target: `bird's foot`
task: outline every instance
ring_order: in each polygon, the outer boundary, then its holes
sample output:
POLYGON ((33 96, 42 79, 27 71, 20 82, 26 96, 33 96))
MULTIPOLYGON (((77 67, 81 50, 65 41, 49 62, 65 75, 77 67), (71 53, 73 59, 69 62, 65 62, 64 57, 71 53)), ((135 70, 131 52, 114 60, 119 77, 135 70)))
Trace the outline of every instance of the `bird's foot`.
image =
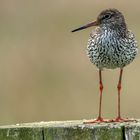
POLYGON ((111 121, 109 120, 105 120, 101 117, 98 117, 97 119, 86 121, 84 121, 84 124, 88 124, 99 123, 103 123, 112 122, 112 119, 111 121))
POLYGON ((124 118, 126 119, 119 117, 116 118, 111 121, 114 122, 128 122, 137 121, 133 119, 124 118))

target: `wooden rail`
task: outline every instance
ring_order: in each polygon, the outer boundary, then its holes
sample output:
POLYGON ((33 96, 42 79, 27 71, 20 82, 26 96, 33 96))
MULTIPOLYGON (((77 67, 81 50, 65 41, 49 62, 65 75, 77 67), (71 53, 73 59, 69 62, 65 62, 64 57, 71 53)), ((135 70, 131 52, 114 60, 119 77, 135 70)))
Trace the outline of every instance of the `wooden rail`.
POLYGON ((83 124, 83 121, 79 120, 75 121, 64 121, 48 122, 30 123, 18 124, 14 125, 0 126, 0 140, 140 140, 140 120, 137 120, 133 122, 117 123, 105 123, 87 124, 83 124))

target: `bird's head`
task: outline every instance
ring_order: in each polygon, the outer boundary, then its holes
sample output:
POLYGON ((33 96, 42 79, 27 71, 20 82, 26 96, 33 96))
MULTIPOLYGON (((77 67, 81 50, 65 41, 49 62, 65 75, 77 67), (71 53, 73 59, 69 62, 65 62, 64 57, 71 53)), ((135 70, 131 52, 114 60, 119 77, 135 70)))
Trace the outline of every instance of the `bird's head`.
POLYGON ((115 27, 119 27, 123 26, 121 27, 126 28, 125 20, 124 17, 121 12, 116 9, 108 9, 103 11, 98 15, 98 16, 96 20, 96 21, 90 23, 74 30, 71 32, 75 32, 80 30, 85 29, 92 26, 98 26, 102 27, 102 26, 111 28, 112 29, 117 28, 115 27))

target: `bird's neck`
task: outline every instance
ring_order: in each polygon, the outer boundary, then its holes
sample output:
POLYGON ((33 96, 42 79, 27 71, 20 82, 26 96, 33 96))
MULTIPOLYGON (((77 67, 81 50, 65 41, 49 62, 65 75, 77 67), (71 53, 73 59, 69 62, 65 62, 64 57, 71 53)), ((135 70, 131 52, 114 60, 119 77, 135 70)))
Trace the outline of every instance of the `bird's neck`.
POLYGON ((108 26, 104 25, 100 25, 102 26, 100 27, 103 33, 104 32, 111 32, 111 33, 116 35, 116 37, 121 38, 125 38, 127 34, 127 30, 128 31, 125 23, 123 24, 109 24, 108 26))

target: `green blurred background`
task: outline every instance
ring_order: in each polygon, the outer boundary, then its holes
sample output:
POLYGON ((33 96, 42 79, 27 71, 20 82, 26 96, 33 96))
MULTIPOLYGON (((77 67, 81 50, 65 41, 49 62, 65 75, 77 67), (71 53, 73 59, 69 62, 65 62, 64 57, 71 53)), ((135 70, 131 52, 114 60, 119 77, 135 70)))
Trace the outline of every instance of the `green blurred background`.
MULTIPOLYGON (((85 0, 87 1, 80 0, 76 1, 64 0, 1 0, 0 3, 0 124, 8 124, 26 122, 58 120, 88 119, 97 117, 98 111, 99 96, 98 83, 98 69, 90 63, 85 50, 87 44, 87 40, 92 28, 76 33, 71 33, 70 31, 91 21, 95 20, 100 11, 107 8, 116 8, 123 12, 129 27, 135 35, 139 43, 140 41, 140 17, 139 19, 140 10, 139 6, 140 2, 139 0, 132 1, 124 0, 123 1, 119 0, 114 1, 112 0, 85 0)), ((121 100, 121 109, 123 117, 129 117, 140 118, 140 85, 139 87, 140 80, 139 76, 140 68, 140 57, 137 56, 137 59, 131 64, 125 68, 124 73, 121 100)), ((106 118, 114 118, 117 113, 117 84, 119 73, 119 69, 114 70, 104 70, 103 75, 104 84, 103 103, 103 116, 106 118)))

